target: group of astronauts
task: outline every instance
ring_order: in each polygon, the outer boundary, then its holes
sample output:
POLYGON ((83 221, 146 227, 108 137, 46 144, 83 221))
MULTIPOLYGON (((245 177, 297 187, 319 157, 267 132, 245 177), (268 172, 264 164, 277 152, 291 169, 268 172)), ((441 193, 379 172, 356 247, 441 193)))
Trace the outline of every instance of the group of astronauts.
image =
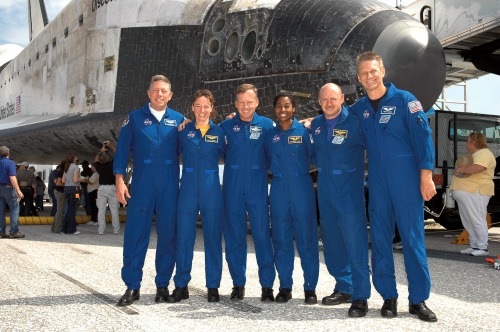
POLYGON ((339 85, 327 83, 320 89, 318 98, 323 114, 307 121, 307 128, 294 117, 295 103, 293 96, 284 92, 274 98, 275 122, 254 112, 259 104, 257 88, 245 83, 236 89, 236 115, 216 126, 210 118, 216 102, 210 90, 197 90, 192 99, 193 122, 186 122, 184 116, 166 106, 172 95, 171 84, 164 75, 153 76, 148 90, 149 104, 130 113, 122 125, 114 160, 118 201, 127 206, 127 225, 124 236, 122 278, 127 288, 117 305, 126 306, 139 299, 143 268, 154 214, 158 238, 156 254, 156 302, 175 303, 188 298, 198 213, 202 219, 205 253, 206 284, 209 302, 218 302, 223 261, 221 237, 224 233, 226 260, 233 283, 230 300, 243 300, 245 295, 247 248, 247 213, 254 242, 263 301, 284 303, 292 298, 292 275, 294 263, 294 238, 300 258, 304 280, 304 300, 306 304, 317 304, 316 288, 319 272, 318 237, 315 194, 309 170, 312 163, 318 170, 317 190, 326 267, 336 282, 332 294, 321 299, 324 306, 351 302, 348 317, 366 316, 371 289, 370 272, 375 288, 384 299, 380 314, 387 318, 397 317, 397 294, 392 244, 396 223, 401 236, 409 291, 409 312, 428 322, 438 321, 436 316, 426 305, 431 285, 424 240, 423 203, 436 194, 432 176, 434 154, 428 122, 419 102, 412 94, 383 81, 385 71, 382 58, 374 52, 365 52, 356 57, 357 76, 367 95, 350 107, 344 106, 344 96, 339 85), (364 196, 365 150, 368 156, 369 217, 372 258, 371 273, 368 261, 368 237, 364 196), (133 180, 129 190, 124 180, 130 157, 133 161, 133 180), (218 164, 221 157, 224 161, 223 189, 220 185, 218 164), (279 291, 275 298, 272 289, 277 270, 279 281, 279 291), (176 272, 174 278, 175 288, 170 294, 168 287, 175 266, 176 272), (179 189, 179 154, 183 164, 181 182, 179 189), (268 170, 273 174, 268 196, 268 170))

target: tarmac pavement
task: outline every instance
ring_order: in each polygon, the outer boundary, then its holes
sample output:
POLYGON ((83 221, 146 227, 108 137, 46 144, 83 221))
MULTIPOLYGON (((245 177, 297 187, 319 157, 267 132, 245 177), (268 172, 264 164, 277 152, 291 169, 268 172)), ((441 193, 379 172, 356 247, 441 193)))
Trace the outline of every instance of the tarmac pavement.
MULTIPOLYGON (((286 304, 262 303, 253 243, 249 234, 246 298, 237 302, 229 300, 232 282, 225 262, 220 289, 221 303, 207 303, 206 296, 202 230, 198 229, 189 299, 176 304, 155 304, 154 264, 156 237, 154 226, 146 259, 140 300, 127 307, 117 307, 116 303, 126 289, 120 277, 124 223, 119 235, 113 235, 109 223, 105 235, 97 235, 97 226, 79 225, 80 235, 52 234, 49 225, 21 225, 20 230, 27 235, 25 239, 0 239, 0 315, 2 319, 0 331, 249 331, 490 331, 498 331, 500 326, 500 272, 482 257, 466 256, 458 252, 466 246, 449 244, 459 232, 449 232, 438 226, 426 225, 426 242, 433 285, 431 297, 426 303, 437 315, 438 323, 427 323, 408 313, 407 286, 402 251, 394 251, 399 295, 398 318, 388 319, 380 317, 381 298, 372 286, 372 296, 369 301, 369 312, 365 318, 348 318, 349 303, 336 306, 304 305, 303 282, 300 260, 296 254, 294 276, 293 299, 286 304)), ((331 294, 334 286, 334 279, 329 274, 320 251, 320 275, 317 291, 319 302, 323 296, 331 294)), ((500 255, 500 227, 490 229, 490 255, 500 255)), ((277 295, 279 283, 276 279, 274 289, 277 295)))

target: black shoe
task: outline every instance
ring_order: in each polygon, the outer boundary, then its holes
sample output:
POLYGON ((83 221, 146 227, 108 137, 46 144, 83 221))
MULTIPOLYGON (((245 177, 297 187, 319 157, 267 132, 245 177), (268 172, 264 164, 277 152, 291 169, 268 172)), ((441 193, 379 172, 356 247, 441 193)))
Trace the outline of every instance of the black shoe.
POLYGON ((357 318, 358 317, 364 317, 368 311, 368 305, 366 300, 354 300, 351 306, 348 311, 348 316, 351 317, 357 318))
POLYGON ((19 232, 12 234, 10 234, 10 238, 24 238, 25 236, 25 235, 19 232))
POLYGON ((279 292, 276 297, 276 302, 279 303, 285 303, 292 299, 292 293, 291 289, 283 289, 285 288, 281 289, 280 288, 279 292))
POLYGON ((208 302, 219 302, 220 300, 220 298, 219 293, 217 288, 208 288, 208 294, 207 299, 208 297, 208 302))
POLYGON ((423 302, 416 304, 410 304, 409 306, 409 310, 410 314, 414 314, 418 315, 418 318, 424 321, 431 322, 436 322, 437 318, 433 311, 429 309, 426 305, 424 301, 423 302))
POLYGON ((123 296, 120 298, 117 304, 119 306, 127 306, 133 304, 134 302, 135 301, 140 299, 140 290, 133 290, 127 289, 123 296))
POLYGON ((170 303, 175 303, 179 302, 184 299, 188 299, 189 297, 189 293, 187 285, 186 287, 182 288, 175 288, 171 295, 169 297, 168 295, 167 302, 170 303))
POLYGON ((231 293, 230 298, 232 300, 241 300, 244 298, 245 294, 245 287, 243 286, 234 286, 231 293))
POLYGON ((163 303, 168 302, 169 292, 168 287, 157 287, 157 290, 155 298, 155 302, 158 303, 163 303))
POLYGON ((305 293, 305 301, 304 299, 305 304, 311 304, 309 305, 317 304, 317 296, 315 292, 316 291, 306 290, 305 293))
POLYGON ((393 318, 397 316, 397 298, 388 298, 390 299, 385 300, 383 305, 381 309, 381 316, 387 318, 393 318))
POLYGON ((335 291, 329 296, 323 297, 322 302, 323 305, 338 305, 342 303, 350 303, 353 295, 335 291))
POLYGON ((275 298, 274 300, 273 289, 271 288, 262 288, 262 290, 261 301, 266 302, 274 302, 275 298))

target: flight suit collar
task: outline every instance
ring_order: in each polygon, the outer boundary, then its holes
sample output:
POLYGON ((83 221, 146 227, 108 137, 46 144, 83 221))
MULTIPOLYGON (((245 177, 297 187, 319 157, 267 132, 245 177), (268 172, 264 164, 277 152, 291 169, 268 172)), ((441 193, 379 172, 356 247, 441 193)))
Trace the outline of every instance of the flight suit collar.
MULTIPOLYGON (((194 130, 198 130, 196 128, 196 121, 194 120, 192 121, 186 125, 186 129, 194 130)), ((208 129, 207 134, 215 125, 215 124, 210 118, 209 120, 209 124, 210 128, 208 129)))
MULTIPOLYGON (((339 116, 340 117, 338 121, 337 125, 345 121, 349 115, 349 112, 347 108, 343 105, 340 113, 339 116)), ((324 114, 323 114, 319 116, 319 124, 323 127, 325 127, 326 118, 325 118, 324 114)))
MULTIPOLYGON (((298 120, 294 117, 290 128, 286 131, 295 129, 301 126, 303 126, 302 124, 298 122, 298 120)), ((279 130, 283 131, 280 126, 279 124, 279 120, 276 120, 275 123, 275 127, 279 130)))
MULTIPOLYGON (((148 102, 142 110, 143 114, 146 116, 153 116, 154 119, 157 120, 151 112, 150 108, 150 104, 148 102)), ((167 105, 167 107, 164 114, 162 118, 162 120, 166 118, 170 117, 172 109, 170 109, 167 105)))
MULTIPOLYGON (((254 124, 258 123, 261 117, 255 112, 253 117, 251 121, 249 123, 250 125, 254 125, 254 124)), ((236 111, 236 116, 234 118, 235 121, 242 125, 246 124, 247 122, 242 121, 240 118, 239 114, 236 111)))

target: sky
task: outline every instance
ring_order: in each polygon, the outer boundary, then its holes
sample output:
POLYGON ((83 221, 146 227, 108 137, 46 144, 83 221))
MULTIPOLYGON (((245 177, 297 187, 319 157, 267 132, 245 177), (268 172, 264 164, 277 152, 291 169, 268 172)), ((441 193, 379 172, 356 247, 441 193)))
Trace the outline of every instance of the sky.
MULTIPOLYGON (((28 0, 0 0, 0 45, 9 44, 17 44, 23 46, 28 44, 29 37, 27 25, 27 4, 28 0)), ((467 81, 467 111, 469 112, 500 115, 500 76, 491 74, 479 78, 467 81)), ((50 22, 70 0, 45 0, 46 7, 49 20, 50 22)), ((448 101, 464 101, 463 87, 453 87, 445 89, 445 96, 448 101)), ((455 111, 464 111, 464 106, 460 104, 452 104, 448 103, 449 109, 455 111)), ((380 0, 392 6, 396 6, 396 0, 380 0)), ((413 1, 403 1, 403 5, 411 3, 413 1)))

